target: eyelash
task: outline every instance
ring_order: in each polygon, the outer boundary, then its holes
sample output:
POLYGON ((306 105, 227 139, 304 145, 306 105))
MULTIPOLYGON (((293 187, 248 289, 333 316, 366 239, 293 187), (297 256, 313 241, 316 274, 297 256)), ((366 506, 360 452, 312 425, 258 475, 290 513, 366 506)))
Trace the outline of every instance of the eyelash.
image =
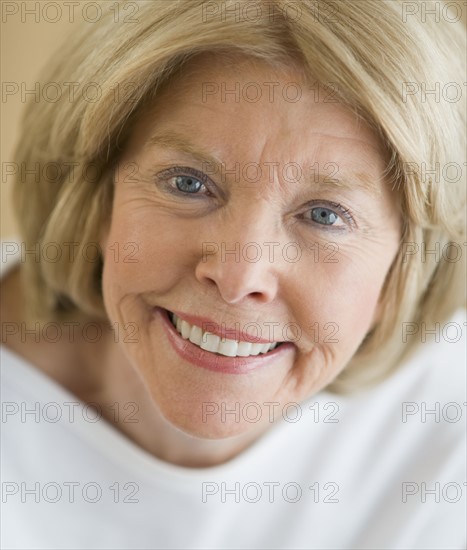
MULTIPOLYGON (((332 211, 337 210, 339 215, 345 221, 347 221, 352 228, 356 228, 356 223, 351 211, 347 208, 339 203, 331 201, 315 201, 307 204, 308 210, 309 211, 313 208, 317 208, 321 207, 332 211)), ((343 230, 344 228, 336 226, 326 226, 322 225, 329 230, 343 230)), ((315 223, 312 225, 321 225, 315 223)), ((309 220, 311 224, 313 220, 309 220)))
MULTIPOLYGON (((216 195, 210 190, 211 184, 211 180, 206 174, 190 167, 174 166, 156 174, 156 179, 165 185, 168 192, 178 196, 191 196, 197 198, 206 196, 213 197, 216 195), (199 180, 206 188, 208 194, 201 195, 198 193, 186 193, 169 184, 169 180, 177 176, 191 176, 199 180)), ((351 211, 347 208, 339 203, 331 201, 314 201, 307 204, 308 209, 322 207, 330 210, 334 209, 338 211, 340 216, 347 221, 352 228, 356 228, 356 223, 351 211)), ((345 228, 330 225, 326 226, 324 225, 321 227, 327 230, 341 231, 345 228)), ((321 225, 311 220, 304 220, 315 227, 321 225)))
POLYGON ((210 189, 210 178, 205 174, 195 169, 188 167, 173 166, 156 175, 157 180, 167 185, 167 191, 178 196, 191 196, 196 198, 206 196, 212 197, 214 194, 210 189), (204 185, 208 192, 208 195, 201 195, 197 193, 189 194, 191 193, 185 193, 172 186, 167 181, 176 176, 192 176, 200 181, 204 185))

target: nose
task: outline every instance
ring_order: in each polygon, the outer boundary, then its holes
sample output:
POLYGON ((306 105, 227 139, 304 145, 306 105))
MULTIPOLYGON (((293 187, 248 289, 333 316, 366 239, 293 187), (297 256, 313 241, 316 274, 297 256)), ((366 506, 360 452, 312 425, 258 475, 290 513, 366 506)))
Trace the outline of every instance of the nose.
POLYGON ((255 227, 247 226, 246 221, 227 228, 223 233, 229 236, 229 240, 213 239, 202 242, 202 253, 196 266, 195 275, 197 279, 202 285, 215 286, 223 300, 230 304, 235 304, 250 300, 257 305, 269 303, 274 300, 278 290, 277 251, 277 242, 274 246, 273 239, 266 237, 267 231, 256 223, 255 227), (232 235, 238 235, 237 239, 232 239, 232 235), (240 225, 244 228, 238 230, 240 225), (262 234, 262 238, 257 237, 262 234))

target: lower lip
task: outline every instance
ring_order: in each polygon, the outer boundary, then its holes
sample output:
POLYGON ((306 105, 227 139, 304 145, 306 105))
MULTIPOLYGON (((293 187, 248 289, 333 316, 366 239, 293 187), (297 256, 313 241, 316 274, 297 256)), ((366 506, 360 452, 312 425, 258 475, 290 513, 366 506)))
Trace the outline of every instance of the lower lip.
POLYGON ((203 350, 199 347, 188 340, 184 339, 178 332, 173 325, 166 310, 157 307, 153 310, 156 317, 160 316, 165 333, 169 341, 174 349, 181 358, 196 366, 217 372, 231 374, 245 374, 268 365, 277 360, 290 353, 296 347, 291 343, 285 343, 271 351, 262 355, 246 357, 230 357, 219 355, 203 350))

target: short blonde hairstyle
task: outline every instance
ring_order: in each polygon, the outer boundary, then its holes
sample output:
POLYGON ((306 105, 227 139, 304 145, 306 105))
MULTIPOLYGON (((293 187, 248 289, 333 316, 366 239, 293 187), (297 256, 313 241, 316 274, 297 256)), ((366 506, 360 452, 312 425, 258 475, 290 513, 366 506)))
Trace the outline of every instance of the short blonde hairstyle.
POLYGON ((466 71, 461 57, 466 45, 464 25, 428 15, 438 2, 404 2, 400 0, 315 1, 267 0, 151 0, 137 3, 138 11, 132 19, 123 16, 129 4, 119 1, 119 18, 102 3, 102 17, 98 22, 82 24, 50 63, 41 81, 64 85, 71 82, 92 83, 94 90, 75 94, 73 101, 65 94, 57 101, 32 102, 26 107, 22 134, 14 160, 25 165, 57 163, 61 166, 59 178, 44 177, 43 169, 39 182, 19 176, 14 185, 14 203, 26 247, 32 250, 37 243, 79 243, 73 262, 64 254, 58 262, 27 261, 22 270, 24 287, 33 317, 57 320, 78 312, 93 318, 106 318, 101 289, 102 261, 85 261, 80 253, 87 243, 96 242, 110 222, 114 171, 134 119, 195 56, 207 52, 227 55, 239 53, 280 68, 296 61, 321 84, 333 83, 340 99, 376 130, 388 152, 387 180, 399 189, 404 225, 399 251, 387 276, 381 296, 381 316, 343 372, 327 389, 344 393, 384 379, 416 345, 417 339, 404 343, 402 336, 404 323, 426 323, 426 327, 445 320, 464 303, 460 284, 465 270, 465 249, 454 262, 451 255, 465 242, 465 178, 465 101, 453 98, 466 71), (407 4, 420 8, 422 3, 427 6, 425 19, 420 9, 406 10, 407 4), (96 89, 102 95, 97 101, 90 99, 96 89), (440 254, 422 254, 435 248, 440 254), (121 97, 115 101, 117 87, 121 97))

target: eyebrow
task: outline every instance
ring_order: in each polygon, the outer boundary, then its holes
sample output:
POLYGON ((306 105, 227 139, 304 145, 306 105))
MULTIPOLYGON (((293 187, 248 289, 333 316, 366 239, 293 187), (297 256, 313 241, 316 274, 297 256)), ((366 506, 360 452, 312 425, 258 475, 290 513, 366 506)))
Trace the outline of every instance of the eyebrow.
MULTIPOLYGON (((332 171, 325 173, 319 171, 310 173, 304 169, 304 184, 308 184, 310 188, 323 189, 346 189, 351 191, 360 190, 377 197, 381 195, 381 188, 377 185, 378 179, 365 172, 355 172, 343 173, 344 177, 339 177, 340 173, 340 168, 338 165, 339 170, 333 176, 332 171)), ((222 173, 223 168, 227 166, 218 156, 208 151, 201 146, 191 142, 184 136, 172 131, 159 131, 152 134, 145 144, 145 148, 158 147, 170 149, 185 154, 204 166, 209 165, 215 169, 215 173, 222 173)), ((333 163, 329 162, 323 164, 323 168, 333 163)), ((310 165, 311 169, 316 163, 310 165)))
POLYGON ((174 132, 164 131, 154 133, 144 146, 147 148, 154 146, 162 147, 175 150, 184 153, 199 162, 200 164, 207 163, 213 164, 216 168, 220 169, 224 164, 221 159, 204 149, 199 145, 192 144, 183 136, 174 132))

